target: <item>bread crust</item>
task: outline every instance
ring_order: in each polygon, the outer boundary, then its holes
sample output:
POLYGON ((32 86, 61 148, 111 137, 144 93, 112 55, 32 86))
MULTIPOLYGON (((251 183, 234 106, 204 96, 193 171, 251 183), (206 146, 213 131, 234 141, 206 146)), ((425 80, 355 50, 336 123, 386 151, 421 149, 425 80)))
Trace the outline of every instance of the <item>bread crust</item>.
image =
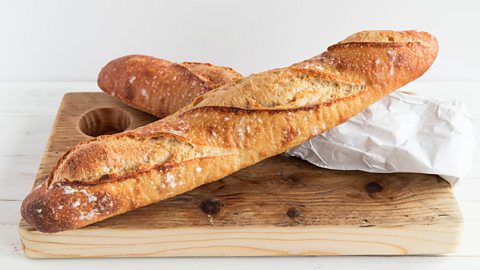
POLYGON ((163 59, 142 55, 129 55, 114 60, 110 62, 100 71, 97 82, 100 89, 130 106, 162 118, 173 113, 192 102, 196 97, 206 92, 218 87, 242 78, 240 74, 228 67, 217 66, 207 63, 190 62, 174 63, 163 59))
POLYGON ((358 33, 331 47, 320 55, 285 68, 276 69, 253 75, 205 93, 174 114, 146 126, 118 134, 99 137, 76 145, 60 159, 48 179, 26 197, 22 205, 22 215, 28 223, 38 230, 45 232, 53 232, 82 227, 131 210, 166 199, 219 179, 264 159, 281 153, 317 135, 342 123, 392 91, 421 76, 432 64, 437 54, 438 48, 436 39, 428 33, 411 31, 396 32, 390 31, 367 31, 358 33))

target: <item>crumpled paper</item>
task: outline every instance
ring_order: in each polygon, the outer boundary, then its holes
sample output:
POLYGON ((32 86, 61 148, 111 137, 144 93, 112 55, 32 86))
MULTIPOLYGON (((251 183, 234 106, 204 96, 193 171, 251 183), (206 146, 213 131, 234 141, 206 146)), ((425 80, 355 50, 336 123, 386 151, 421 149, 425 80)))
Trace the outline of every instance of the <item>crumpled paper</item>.
POLYGON ((335 128, 311 139, 297 147, 290 149, 286 154, 299 157, 320 167, 341 170, 358 170, 377 173, 406 172, 437 174, 453 184, 470 172, 475 143, 471 116, 467 113, 463 104, 457 100, 447 101, 441 101, 424 97, 397 92, 391 94, 335 128))

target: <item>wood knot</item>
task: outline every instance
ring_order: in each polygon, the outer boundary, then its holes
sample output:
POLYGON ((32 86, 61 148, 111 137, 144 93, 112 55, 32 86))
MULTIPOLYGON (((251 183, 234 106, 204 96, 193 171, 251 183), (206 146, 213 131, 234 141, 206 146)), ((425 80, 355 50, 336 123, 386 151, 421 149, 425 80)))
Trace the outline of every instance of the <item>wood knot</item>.
POLYGON ((295 208, 290 208, 286 213, 286 214, 288 217, 293 219, 299 217, 300 215, 300 211, 295 208))
POLYGON ((292 174, 293 175, 282 176, 282 179, 287 182, 294 184, 301 182, 302 180, 301 176, 296 175, 292 174))
POLYGON ((208 215, 213 215, 217 214, 220 210, 220 204, 218 200, 214 199, 208 199, 201 202, 200 207, 203 212, 208 215))
POLYGON ((366 192, 371 194, 373 193, 377 193, 382 192, 384 188, 383 187, 382 185, 376 182, 370 182, 366 184, 364 189, 365 189, 366 192))

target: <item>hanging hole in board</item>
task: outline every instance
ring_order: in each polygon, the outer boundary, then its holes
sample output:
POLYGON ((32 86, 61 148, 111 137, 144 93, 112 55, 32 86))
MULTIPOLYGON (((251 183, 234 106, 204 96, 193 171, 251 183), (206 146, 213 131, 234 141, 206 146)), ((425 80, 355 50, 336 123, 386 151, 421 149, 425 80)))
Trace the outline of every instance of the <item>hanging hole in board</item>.
POLYGON ((88 136, 95 137, 102 135, 108 135, 117 133, 122 132, 126 130, 130 127, 132 121, 131 117, 129 113, 121 109, 117 108, 98 108, 88 112, 82 116, 79 122, 79 128, 81 132, 88 136))

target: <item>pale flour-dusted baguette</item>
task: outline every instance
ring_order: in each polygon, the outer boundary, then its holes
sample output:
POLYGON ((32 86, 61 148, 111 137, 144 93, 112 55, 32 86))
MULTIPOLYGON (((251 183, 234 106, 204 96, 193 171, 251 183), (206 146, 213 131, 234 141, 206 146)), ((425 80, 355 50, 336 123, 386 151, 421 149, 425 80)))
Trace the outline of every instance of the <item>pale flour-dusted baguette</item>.
POLYGON ((234 83, 215 89, 200 96, 189 105, 172 115, 143 127, 118 134, 99 137, 76 145, 60 159, 47 180, 28 195, 23 203, 21 212, 26 221, 36 229, 45 232, 53 232, 82 227, 176 195, 221 178, 264 159, 281 153, 345 121, 392 91, 419 77, 432 65, 438 50, 436 39, 428 33, 411 31, 365 31, 353 35, 341 42, 330 47, 320 55, 286 68, 280 68, 252 75, 234 83))
POLYGON ((213 65, 208 63, 187 62, 179 63, 175 63, 158 58, 142 55, 129 55, 114 60, 110 62, 100 71, 97 82, 100 89, 130 106, 162 118, 173 113, 192 102, 196 97, 206 92, 218 87, 242 78, 242 76, 231 68, 213 65))

